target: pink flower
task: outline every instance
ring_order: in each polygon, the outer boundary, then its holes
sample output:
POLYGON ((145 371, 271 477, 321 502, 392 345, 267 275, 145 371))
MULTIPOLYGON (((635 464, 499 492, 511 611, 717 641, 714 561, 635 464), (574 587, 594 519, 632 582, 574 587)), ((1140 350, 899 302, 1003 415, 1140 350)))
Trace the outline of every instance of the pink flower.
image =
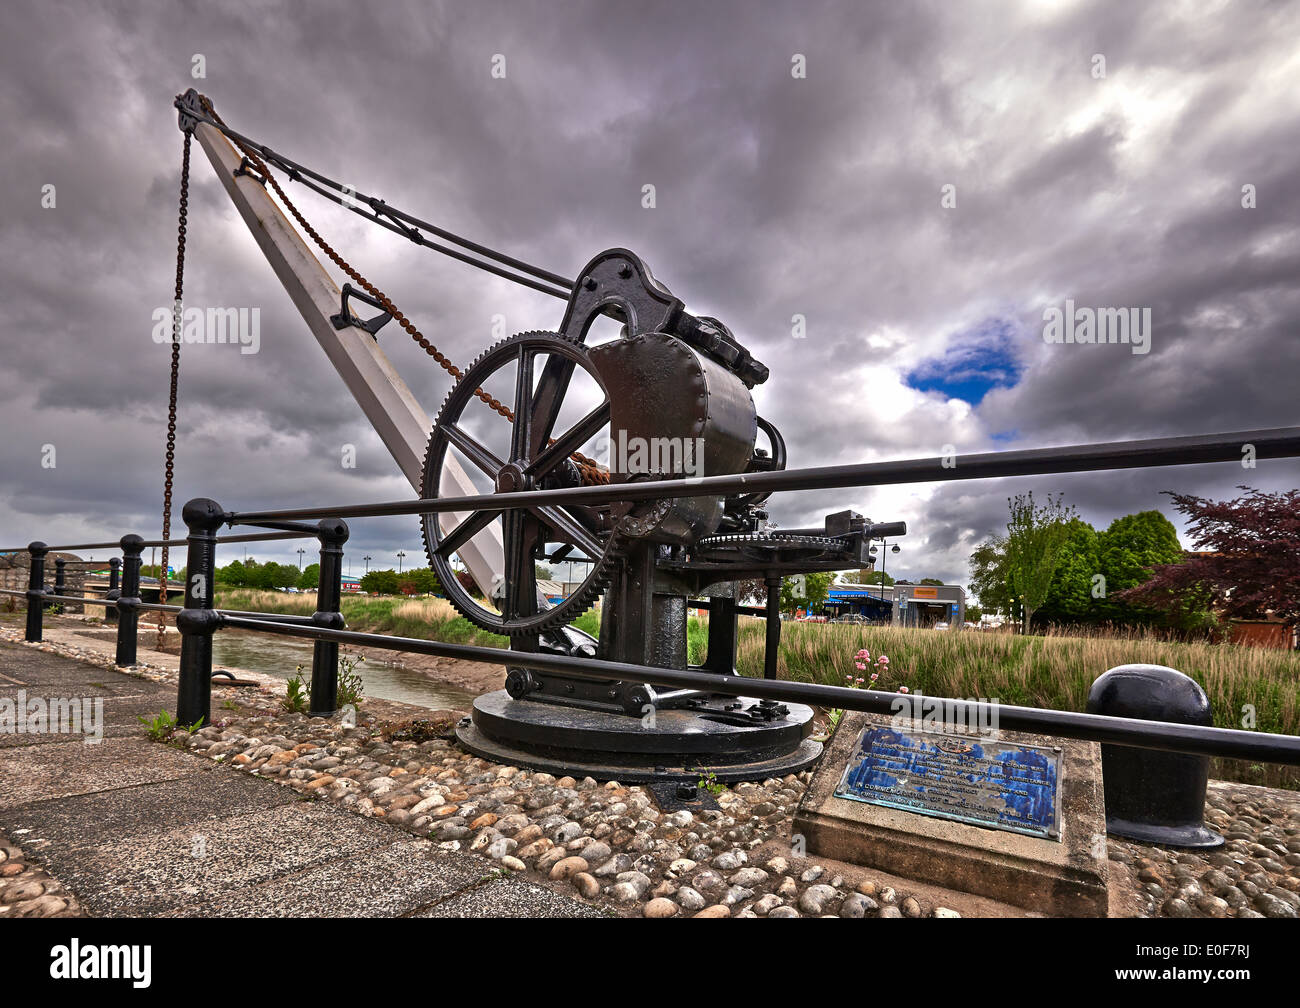
POLYGON ((899 692, 905 694, 909 693, 909 688, 905 686, 904 687, 900 687, 899 692))
POLYGON ((855 666, 859 671, 863 671, 866 669, 866 665, 862 662, 855 662, 855 666))
POLYGON ((889 665, 889 659, 887 656, 882 654, 877 659, 877 664, 885 666, 889 665))
POLYGON ((879 677, 879 673, 872 673, 870 677, 870 681, 874 683, 879 677))

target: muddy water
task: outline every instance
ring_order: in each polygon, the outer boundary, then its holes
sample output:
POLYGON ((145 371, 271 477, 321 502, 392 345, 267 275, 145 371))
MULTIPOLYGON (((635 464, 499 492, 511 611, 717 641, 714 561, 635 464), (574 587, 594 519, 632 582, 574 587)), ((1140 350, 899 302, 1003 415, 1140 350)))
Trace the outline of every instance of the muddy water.
MULTIPOLYGON (((264 635, 226 633, 214 634, 213 671, 227 666, 287 679, 294 674, 298 665, 302 665, 304 679, 309 679, 313 653, 313 643, 264 635)), ((355 669, 363 681, 366 696, 433 708, 468 709, 477 695, 455 686, 432 680, 423 673, 373 657, 367 659, 355 669)))

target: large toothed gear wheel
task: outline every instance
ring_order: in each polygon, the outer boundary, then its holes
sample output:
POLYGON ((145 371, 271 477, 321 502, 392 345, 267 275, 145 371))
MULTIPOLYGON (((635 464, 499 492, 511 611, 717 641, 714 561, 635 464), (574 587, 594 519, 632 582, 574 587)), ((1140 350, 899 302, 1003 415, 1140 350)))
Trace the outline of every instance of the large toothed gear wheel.
MULTIPOLYGON (((526 332, 509 338, 485 351, 461 376, 439 411, 427 448, 420 493, 423 499, 439 498, 444 462, 453 446, 459 458, 491 479, 496 493, 580 485, 582 472, 570 456, 608 428, 610 413, 609 395, 584 345, 552 332, 526 332), (511 402, 493 399, 490 407, 505 416, 490 420, 509 435, 504 458, 462 425, 467 409, 500 384, 499 373, 514 370, 511 402), (553 430, 578 368, 592 380, 582 382, 589 396, 603 401, 554 436, 553 430), (547 361, 537 383, 538 359, 547 361)), ((591 607, 608 587, 616 564, 630 541, 614 522, 615 532, 599 531, 590 511, 563 505, 461 514, 444 529, 436 513, 421 516, 426 553, 449 601, 462 615, 483 629, 510 636, 535 634, 568 624, 591 607), (496 601, 501 611, 486 607, 461 585, 451 564, 452 555, 493 522, 500 522, 505 553, 504 590, 496 601), (535 571, 539 544, 557 544, 592 560, 587 576, 569 597, 548 609, 539 607, 535 571)), ((479 585, 486 596, 495 586, 479 585)))

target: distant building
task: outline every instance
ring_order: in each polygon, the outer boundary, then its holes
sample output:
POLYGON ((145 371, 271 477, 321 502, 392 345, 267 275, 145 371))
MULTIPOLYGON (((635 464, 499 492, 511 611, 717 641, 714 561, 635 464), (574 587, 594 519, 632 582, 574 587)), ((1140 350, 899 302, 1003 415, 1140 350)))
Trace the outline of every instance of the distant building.
POLYGON ((965 618, 965 589, 956 585, 867 585, 836 582, 831 585, 822 611, 830 618, 857 615, 874 622, 925 628, 946 622, 950 629, 961 628, 965 618))
POLYGON ((962 629, 965 618, 965 589, 956 585, 895 585, 896 592, 894 601, 893 622, 901 626, 925 628, 946 622, 949 629, 962 629))

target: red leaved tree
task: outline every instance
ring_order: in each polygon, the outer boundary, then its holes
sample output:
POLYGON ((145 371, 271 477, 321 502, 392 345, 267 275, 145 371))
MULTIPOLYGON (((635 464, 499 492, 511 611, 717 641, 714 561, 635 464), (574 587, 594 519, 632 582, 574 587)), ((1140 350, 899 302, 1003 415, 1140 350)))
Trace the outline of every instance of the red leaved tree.
POLYGON ((1300 621, 1300 490, 1266 492, 1240 485, 1245 494, 1235 499, 1221 502, 1188 495, 1169 494, 1177 510, 1189 519, 1188 530, 1199 553, 1189 553, 1182 563, 1155 566, 1149 581, 1119 594, 1119 598, 1177 612, 1205 602, 1227 618, 1258 619, 1268 613, 1289 623, 1300 621))

